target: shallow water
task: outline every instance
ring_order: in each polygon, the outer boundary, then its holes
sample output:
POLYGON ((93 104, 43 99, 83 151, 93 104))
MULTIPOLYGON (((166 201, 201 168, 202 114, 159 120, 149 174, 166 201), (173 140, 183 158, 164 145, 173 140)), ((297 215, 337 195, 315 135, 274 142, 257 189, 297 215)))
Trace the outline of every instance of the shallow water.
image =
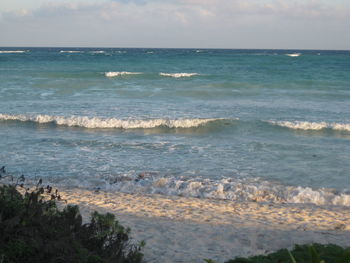
POLYGON ((1 48, 0 53, 0 122, 1 164, 14 174, 24 174, 31 178, 44 177, 46 181, 67 186, 99 187, 114 191, 171 194, 225 199, 350 205, 350 114, 350 51, 240 50, 150 49, 18 48, 1 48), (287 56, 297 52, 300 56, 287 56))

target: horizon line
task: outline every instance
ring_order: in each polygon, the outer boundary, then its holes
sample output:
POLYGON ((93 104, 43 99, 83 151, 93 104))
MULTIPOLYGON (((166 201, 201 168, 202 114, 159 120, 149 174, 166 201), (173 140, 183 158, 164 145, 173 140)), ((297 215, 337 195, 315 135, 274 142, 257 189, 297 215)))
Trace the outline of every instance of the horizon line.
POLYGON ((324 49, 298 48, 234 48, 206 47, 208 48, 200 47, 119 47, 87 46, 20 46, 14 45, 16 46, 0 46, 0 48, 64 48, 62 49, 71 48, 77 49, 79 48, 86 49, 90 48, 111 49, 197 49, 224 50, 298 50, 303 51, 301 50, 308 51, 350 51, 350 49, 324 49))

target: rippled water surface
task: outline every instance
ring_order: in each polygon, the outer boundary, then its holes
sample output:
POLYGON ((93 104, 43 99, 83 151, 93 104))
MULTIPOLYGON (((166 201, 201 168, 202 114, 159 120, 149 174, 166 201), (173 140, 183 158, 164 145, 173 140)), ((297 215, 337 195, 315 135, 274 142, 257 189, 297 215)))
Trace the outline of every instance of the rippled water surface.
POLYGON ((99 187, 112 191, 171 194, 215 198, 280 202, 307 202, 350 205, 350 51, 240 50, 153 49, 19 48, 0 48, 0 165, 5 165, 12 174, 24 174, 31 178, 44 177, 46 181, 68 186, 99 187))

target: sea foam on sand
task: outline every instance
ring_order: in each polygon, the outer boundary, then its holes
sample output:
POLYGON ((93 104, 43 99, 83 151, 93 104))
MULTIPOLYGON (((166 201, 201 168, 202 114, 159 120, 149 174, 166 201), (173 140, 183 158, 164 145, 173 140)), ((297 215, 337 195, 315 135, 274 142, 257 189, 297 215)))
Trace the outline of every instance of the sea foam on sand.
POLYGON ((294 244, 313 243, 333 243, 343 246, 350 246, 350 207, 338 206, 319 206, 311 204, 283 204, 248 202, 235 202, 227 200, 203 199, 189 197, 169 196, 153 194, 133 194, 105 192, 101 191, 97 192, 81 189, 66 189, 60 192, 69 204, 78 204, 85 221, 93 211, 113 213, 122 224, 131 228, 134 240, 146 240, 146 246, 143 250, 147 262, 202 262, 204 258, 210 258, 219 263, 238 256, 247 256, 266 253, 283 248, 292 248, 294 244))

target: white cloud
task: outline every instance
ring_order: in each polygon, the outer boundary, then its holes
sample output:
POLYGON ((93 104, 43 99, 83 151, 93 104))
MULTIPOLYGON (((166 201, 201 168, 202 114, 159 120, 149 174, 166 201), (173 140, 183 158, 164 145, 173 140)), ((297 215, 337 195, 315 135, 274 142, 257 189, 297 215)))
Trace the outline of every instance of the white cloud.
POLYGON ((326 48, 339 48, 347 45, 349 38, 345 35, 350 25, 349 19, 350 13, 349 5, 341 0, 325 1, 306 0, 302 1, 292 0, 189 0, 118 0, 99 3, 93 2, 82 3, 77 1, 69 2, 50 1, 33 10, 27 9, 3 12, 2 20, 0 20, 0 30, 3 34, 0 40, 0 45, 15 43, 28 43, 32 45, 78 45, 121 46, 136 46, 209 47, 248 47, 275 48, 280 47, 289 48, 288 43, 292 43, 290 47, 311 48, 314 42, 314 49, 324 42, 326 48), (332 40, 324 39, 325 34, 332 36, 332 40))
MULTIPOLYGON (((156 0, 117 0, 110 2, 97 3, 65 2, 48 2, 40 7, 32 11, 26 9, 3 12, 4 18, 30 16, 40 17, 43 16, 58 16, 71 14, 78 15, 93 11, 98 12, 103 12, 103 17, 109 17, 108 13, 114 16, 118 8, 117 15, 132 16, 133 12, 147 16, 152 8, 152 14, 161 16, 165 14, 170 16, 181 17, 180 21, 188 23, 191 21, 190 17, 196 20, 198 16, 207 17, 219 17, 241 15, 274 16, 284 18, 313 19, 322 18, 347 19, 350 14, 350 7, 323 1, 307 0, 303 1, 267 0, 263 1, 255 0, 250 1, 242 0, 170 0, 166 1, 156 0)), ((157 16, 152 18, 156 20, 157 16)))

